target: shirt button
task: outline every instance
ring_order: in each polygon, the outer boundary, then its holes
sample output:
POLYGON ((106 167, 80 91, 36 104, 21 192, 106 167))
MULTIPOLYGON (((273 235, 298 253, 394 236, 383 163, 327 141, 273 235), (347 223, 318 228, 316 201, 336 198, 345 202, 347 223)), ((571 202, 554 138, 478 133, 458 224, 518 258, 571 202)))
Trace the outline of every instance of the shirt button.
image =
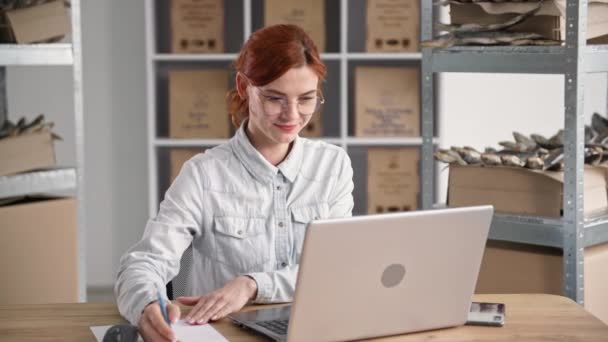
POLYGON ((276 189, 277 190, 279 191, 283 188, 281 186, 277 186, 276 189))
POLYGON ((282 228, 284 225, 284 223, 283 222, 279 222, 278 225, 278 226, 282 228))
POLYGON ((282 267, 286 267, 287 265, 287 263, 286 262, 282 262, 281 265, 282 267))
POLYGON ((243 233, 243 231, 242 230, 238 230, 237 233, 240 237, 243 233))

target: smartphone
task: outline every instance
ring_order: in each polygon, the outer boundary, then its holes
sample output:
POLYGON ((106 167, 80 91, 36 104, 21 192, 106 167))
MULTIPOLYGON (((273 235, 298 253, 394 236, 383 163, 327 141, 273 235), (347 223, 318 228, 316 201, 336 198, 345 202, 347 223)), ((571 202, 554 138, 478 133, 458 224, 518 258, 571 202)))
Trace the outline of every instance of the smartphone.
POLYGON ((505 304, 501 303, 473 302, 472 301, 467 321, 465 325, 497 326, 503 326, 505 321, 505 304))

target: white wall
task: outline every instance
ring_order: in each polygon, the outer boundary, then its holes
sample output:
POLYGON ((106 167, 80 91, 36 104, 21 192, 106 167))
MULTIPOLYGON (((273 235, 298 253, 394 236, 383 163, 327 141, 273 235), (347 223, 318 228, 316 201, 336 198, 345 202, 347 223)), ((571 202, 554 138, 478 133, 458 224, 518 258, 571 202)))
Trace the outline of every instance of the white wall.
POLYGON ((82 1, 83 43, 83 63, 85 98, 85 122, 87 183, 86 187, 88 244, 87 277, 90 286, 108 286, 112 284, 119 259, 126 249, 141 237, 147 217, 147 148, 145 94, 145 48, 144 1, 107 0, 103 1, 82 1))

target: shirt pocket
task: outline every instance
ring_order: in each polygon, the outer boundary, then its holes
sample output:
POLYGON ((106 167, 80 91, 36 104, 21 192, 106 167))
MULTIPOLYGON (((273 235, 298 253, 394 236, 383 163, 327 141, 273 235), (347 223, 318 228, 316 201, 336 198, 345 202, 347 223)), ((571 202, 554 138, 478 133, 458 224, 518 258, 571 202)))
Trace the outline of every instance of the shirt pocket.
POLYGON ((214 218, 214 228, 213 233, 214 248, 213 255, 215 260, 224 264, 238 273, 256 272, 262 271, 264 266, 270 258, 269 236, 266 232, 266 218, 251 218, 241 217, 223 216, 214 218))
POLYGON ((303 244, 308 223, 314 220, 327 218, 329 210, 328 203, 321 203, 319 204, 291 208, 292 226, 294 241, 294 253, 296 258, 296 262, 299 263, 300 256, 302 251, 303 244))

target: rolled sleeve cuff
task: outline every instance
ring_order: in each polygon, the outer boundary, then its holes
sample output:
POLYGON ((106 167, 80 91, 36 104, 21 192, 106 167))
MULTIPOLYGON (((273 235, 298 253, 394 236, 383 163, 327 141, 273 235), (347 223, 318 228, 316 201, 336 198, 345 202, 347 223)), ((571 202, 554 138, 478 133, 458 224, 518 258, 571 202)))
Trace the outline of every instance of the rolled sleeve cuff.
POLYGON ((268 303, 272 301, 272 297, 273 287, 272 280, 269 274, 262 272, 257 273, 249 273, 244 275, 252 278, 256 281, 257 287, 257 293, 256 297, 253 302, 256 303, 268 303))

